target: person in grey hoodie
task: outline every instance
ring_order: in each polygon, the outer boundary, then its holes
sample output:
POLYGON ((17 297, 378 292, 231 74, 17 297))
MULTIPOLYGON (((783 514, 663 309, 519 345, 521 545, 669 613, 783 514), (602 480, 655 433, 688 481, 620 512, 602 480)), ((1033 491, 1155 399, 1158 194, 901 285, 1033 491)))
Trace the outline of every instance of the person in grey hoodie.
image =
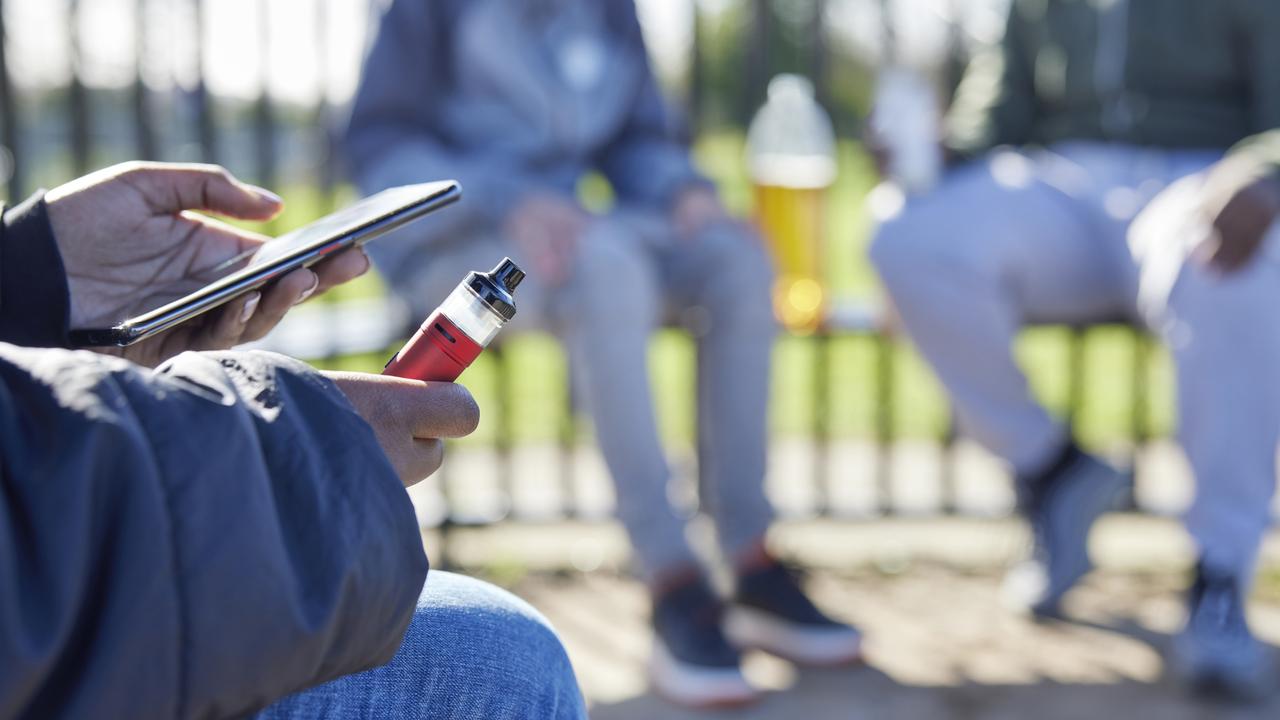
POLYGON ((633 0, 395 0, 385 8, 352 111, 345 149, 354 178, 363 193, 437 177, 456 177, 467 199, 446 219, 411 229, 410 236, 369 250, 393 289, 422 317, 434 307, 465 269, 506 252, 529 268, 517 325, 550 329, 564 341, 617 491, 617 506, 653 595, 656 634, 652 674, 657 691, 690 705, 748 702, 757 696, 741 677, 738 652, 724 635, 726 628, 739 645, 758 645, 802 663, 836 663, 858 657, 858 634, 820 613, 762 544, 773 513, 763 491, 769 359, 775 328, 769 297, 771 270, 758 235, 726 215, 710 183, 693 166, 688 148, 678 140, 652 74, 633 0), (736 587, 722 627, 722 604, 685 539, 685 521, 672 505, 666 488, 671 474, 656 427, 646 362, 649 334, 662 319, 683 319, 696 333, 703 498, 716 523, 722 554, 737 574, 736 587), (590 212, 579 203, 576 187, 593 171, 607 179, 615 197, 611 209, 590 212))
POLYGON ((428 574, 419 529, 404 486, 434 472, 441 458, 440 438, 467 434, 477 423, 477 407, 463 388, 359 374, 320 374, 299 361, 263 352, 209 352, 265 334, 296 301, 362 273, 369 263, 358 251, 342 254, 157 338, 115 354, 66 350, 69 328, 92 325, 263 240, 187 211, 208 211, 243 219, 265 219, 279 210, 281 200, 214 167, 129 164, 91 175, 9 209, 0 207, 0 707, 0 718, 222 718, 262 711, 272 718, 350 717, 354 713, 419 717, 584 718, 582 699, 557 636, 530 607, 494 588, 446 573, 428 574))

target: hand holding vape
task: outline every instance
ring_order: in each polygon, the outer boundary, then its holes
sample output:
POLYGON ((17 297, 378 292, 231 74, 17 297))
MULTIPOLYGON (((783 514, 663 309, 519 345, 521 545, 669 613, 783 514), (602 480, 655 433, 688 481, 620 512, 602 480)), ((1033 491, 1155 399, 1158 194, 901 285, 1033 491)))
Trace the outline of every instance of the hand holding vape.
POLYGON ((382 374, 423 381, 452 382, 474 361, 516 312, 513 293, 526 275, 509 257, 505 259, 489 273, 472 272, 427 319, 408 342, 386 365, 382 374))

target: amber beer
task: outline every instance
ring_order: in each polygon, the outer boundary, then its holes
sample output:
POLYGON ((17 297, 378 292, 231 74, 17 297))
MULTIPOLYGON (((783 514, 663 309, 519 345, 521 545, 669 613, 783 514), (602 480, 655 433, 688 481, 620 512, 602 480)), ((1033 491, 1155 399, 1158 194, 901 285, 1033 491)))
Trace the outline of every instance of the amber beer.
POLYGON ((835 137, 829 117, 815 99, 813 84, 805 77, 783 74, 770 80, 766 102, 756 114, 748 130, 747 157, 754 192, 756 221, 772 252, 776 276, 773 298, 777 319, 788 331, 805 334, 818 330, 826 319, 828 296, 824 275, 825 212, 828 190, 836 178, 835 137))
POLYGON ((818 330, 826 316, 828 300, 823 269, 825 265, 824 251, 826 199, 828 190, 826 186, 798 187, 756 182, 754 186, 755 218, 774 258, 776 278, 773 290, 773 303, 778 321, 791 332, 806 334, 818 330))

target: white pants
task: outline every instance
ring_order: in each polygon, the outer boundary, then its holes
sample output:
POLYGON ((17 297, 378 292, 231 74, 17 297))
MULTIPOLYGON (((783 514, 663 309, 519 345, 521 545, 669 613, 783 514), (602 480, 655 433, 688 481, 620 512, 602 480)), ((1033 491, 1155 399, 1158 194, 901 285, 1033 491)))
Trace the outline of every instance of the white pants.
POLYGON ((1242 272, 1224 277, 1190 257, 1208 236, 1198 210, 1204 170, 1220 156, 1206 152, 1164 151, 1123 146, 1073 143, 1032 155, 1002 152, 953 174, 936 191, 886 213, 870 253, 910 335, 948 389, 965 430, 1023 474, 1043 466, 1065 441, 1065 430, 1033 398, 1011 351, 1016 334, 1026 322, 1084 322, 1125 315, 1143 318, 1169 343, 1175 361, 1181 422, 1179 436, 1197 480, 1197 495, 1186 521, 1208 563, 1249 573, 1270 518, 1270 502, 1276 483, 1275 452, 1280 433, 1280 323, 1273 314, 1280 305, 1280 231, 1274 227, 1258 260, 1242 272))

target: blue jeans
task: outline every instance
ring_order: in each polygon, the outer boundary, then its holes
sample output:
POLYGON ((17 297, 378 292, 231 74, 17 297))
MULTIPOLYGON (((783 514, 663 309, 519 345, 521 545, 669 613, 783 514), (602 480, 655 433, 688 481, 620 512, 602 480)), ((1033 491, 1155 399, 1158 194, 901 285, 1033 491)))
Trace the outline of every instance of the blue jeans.
POLYGON ((343 678, 288 697, 260 713, 260 720, 339 718, 447 719, 452 720, 523 718, 558 719, 584 719, 588 716, 574 673, 558 636, 543 617, 527 603, 498 588, 470 578, 433 570, 430 574, 404 642, 390 664, 343 678))

